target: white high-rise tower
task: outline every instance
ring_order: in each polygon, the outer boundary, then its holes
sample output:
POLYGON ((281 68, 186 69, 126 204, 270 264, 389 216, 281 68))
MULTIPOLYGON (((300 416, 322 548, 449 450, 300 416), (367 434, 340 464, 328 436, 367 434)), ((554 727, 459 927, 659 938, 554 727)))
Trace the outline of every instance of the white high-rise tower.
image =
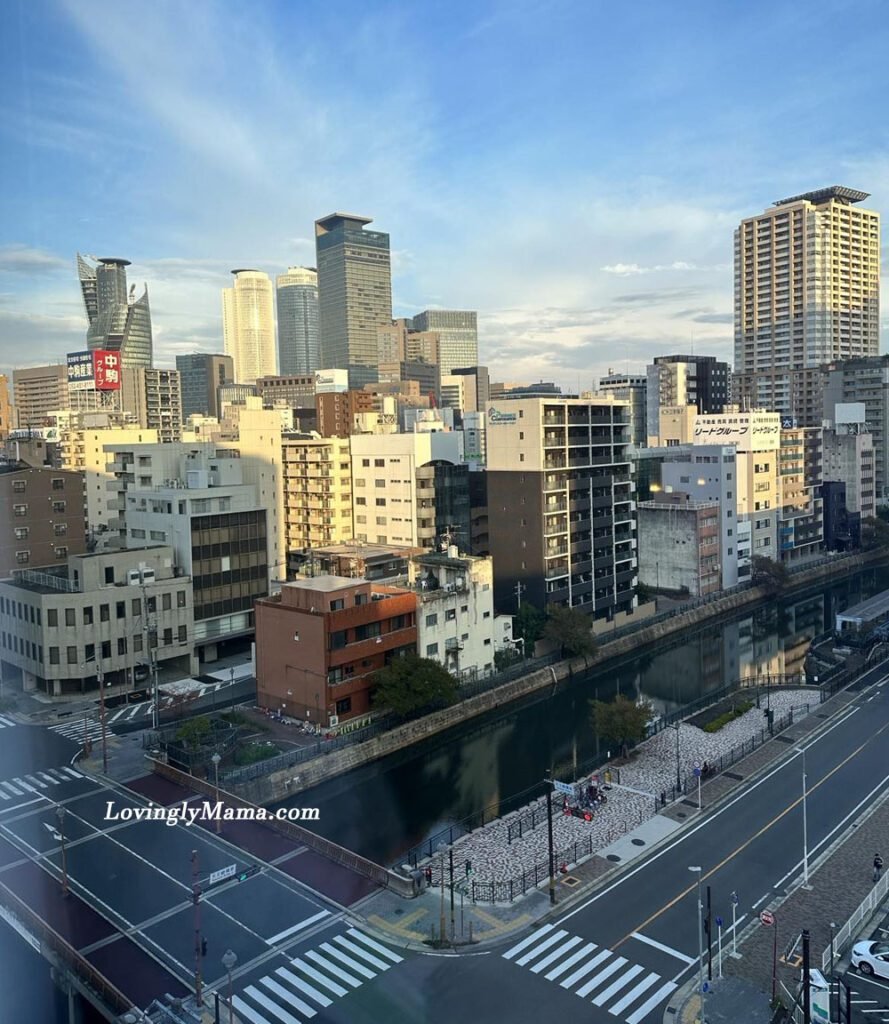
POLYGON ((277 371, 273 285, 268 275, 260 271, 248 269, 232 270, 234 277, 234 286, 223 290, 223 323, 225 352, 232 357, 236 382, 253 385, 258 377, 275 375, 277 371))

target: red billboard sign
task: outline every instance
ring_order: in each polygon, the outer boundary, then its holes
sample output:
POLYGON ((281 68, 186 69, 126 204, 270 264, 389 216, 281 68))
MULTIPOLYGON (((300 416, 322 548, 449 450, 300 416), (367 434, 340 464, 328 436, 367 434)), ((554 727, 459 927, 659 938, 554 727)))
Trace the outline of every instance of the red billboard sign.
POLYGON ((93 354, 94 360, 94 388, 99 391, 109 391, 120 390, 121 384, 121 361, 119 352, 105 350, 95 350, 93 354))

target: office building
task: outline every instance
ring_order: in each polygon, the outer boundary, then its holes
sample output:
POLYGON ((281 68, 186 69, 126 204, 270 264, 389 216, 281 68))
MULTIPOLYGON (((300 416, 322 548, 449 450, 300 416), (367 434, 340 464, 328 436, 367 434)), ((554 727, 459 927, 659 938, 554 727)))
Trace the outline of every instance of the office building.
POLYGON ((438 361, 442 374, 449 374, 457 367, 469 367, 476 366, 478 362, 478 346, 477 315, 476 311, 434 310, 427 310, 413 316, 413 330, 419 332, 433 332, 438 335, 439 342, 438 361))
POLYGON ((301 565, 309 559, 311 550, 349 540, 353 534, 353 517, 350 449, 348 438, 291 435, 283 438, 283 488, 286 549, 293 565, 301 565))
POLYGON ((825 547, 829 550, 843 550, 860 545, 861 521, 876 515, 876 463, 873 439, 866 422, 866 408, 863 402, 836 406, 834 425, 823 430, 823 454, 822 487, 825 547), (846 542, 838 545, 839 538, 846 542))
POLYGON ((421 362, 438 364, 440 355, 440 334, 435 331, 419 331, 414 328, 411 319, 399 318, 388 324, 380 325, 377 329, 378 365, 389 370, 403 362, 421 362))
POLYGON ((820 381, 817 369, 823 363, 877 355, 879 348, 880 215, 858 206, 869 194, 838 185, 781 200, 759 215, 744 219, 735 233, 735 400, 744 408, 766 408, 796 417, 801 425, 818 426, 820 381))
POLYGON ((418 601, 417 624, 417 649, 421 657, 437 661, 450 673, 460 679, 488 675, 494 670, 494 654, 503 633, 495 631, 495 625, 502 625, 494 614, 493 571, 492 559, 461 555, 456 546, 450 546, 446 552, 416 555, 410 562, 410 584, 416 592, 418 601))
POLYGON ((417 599, 413 591, 362 580, 327 575, 286 583, 279 594, 256 602, 256 650, 257 698, 259 705, 279 710, 284 714, 330 728, 371 711, 374 674, 397 658, 416 651, 417 599))
POLYGON ((232 271, 234 278, 232 287, 223 290, 223 327, 225 353, 232 357, 236 383, 252 385, 258 377, 275 375, 277 371, 273 285, 267 274, 252 269, 237 269, 232 271))
POLYGON ((647 400, 648 378, 647 374, 638 374, 620 373, 609 369, 608 374, 599 380, 599 393, 627 402, 630 415, 630 442, 636 446, 646 446, 648 437, 648 418, 647 400))
POLYGON ((13 372, 13 390, 18 429, 24 429, 41 427, 50 423, 52 413, 68 408, 69 402, 67 364, 48 365, 24 368, 16 368, 13 372))
POLYGON ((79 252, 76 257, 79 278, 88 321, 87 346, 89 350, 106 350, 119 353, 122 368, 152 367, 153 363, 153 337, 147 283, 140 298, 135 299, 135 284, 128 289, 126 268, 131 261, 117 258, 84 258, 79 252))
POLYGON ((889 500, 889 355, 862 358, 831 362, 821 368, 821 401, 819 421, 827 421, 833 426, 846 421, 843 406, 860 403, 864 405, 864 425, 873 438, 876 504, 886 504, 889 500))
POLYGON ((483 366, 471 366, 469 367, 455 367, 450 371, 451 375, 464 376, 466 380, 464 391, 465 412, 484 412, 486 404, 490 397, 490 385, 488 368, 483 366))
POLYGON ((629 457, 629 411, 626 403, 596 396, 587 399, 529 398, 487 403, 487 487, 489 547, 495 565, 495 600, 499 610, 512 612, 526 600, 543 610, 556 604, 580 608, 596 620, 623 621, 636 608, 636 543, 634 490, 629 457))
POLYGON ((138 367, 134 369, 124 369, 122 376, 121 403, 124 410, 132 415, 136 423, 144 429, 156 431, 159 441, 166 443, 180 440, 182 433, 182 419, 180 377, 177 370, 138 367))
POLYGON ((681 491, 661 495, 657 501, 638 502, 637 511, 639 582, 655 592, 676 592, 698 597, 718 592, 721 588, 720 528, 720 507, 716 501, 694 501, 681 491))
POLYGON ((16 424, 13 420, 13 407, 10 400, 9 383, 8 377, 4 374, 0 374, 0 442, 5 441, 11 430, 15 429, 16 424))
POLYGON ((777 507, 778 542, 781 560, 788 564, 819 553, 823 543, 823 514, 820 488, 822 480, 822 427, 798 427, 785 419, 780 434, 777 507))
POLYGON ((234 382, 234 364, 231 356, 215 353, 197 353, 176 356, 176 368, 180 376, 182 415, 184 421, 194 414, 220 419, 221 412, 217 398, 217 390, 220 386, 234 382))
POLYGON ((343 392, 329 392, 316 394, 315 403, 318 433, 324 438, 348 438, 355 430, 355 415, 376 411, 376 398, 372 392, 351 390, 343 392))
POLYGON ((321 368, 344 368, 349 371, 349 387, 359 388, 378 379, 377 328, 392 323, 392 313, 389 234, 365 230, 372 218, 342 213, 334 213, 315 222, 319 302, 320 346, 321 368))
POLYGON ((653 436, 659 429, 659 410, 663 407, 691 406, 700 414, 721 414, 731 401, 731 369, 728 363, 722 362, 711 356, 670 355, 656 357, 653 363, 647 367, 646 376, 647 431, 649 436, 653 436))
POLYGON ((462 434, 455 432, 428 432, 354 435, 351 439, 354 539, 364 542, 401 545, 437 550, 445 535, 454 543, 468 549, 470 533, 468 467, 463 463, 462 434))
POLYGON ((65 564, 69 555, 85 551, 86 535, 84 517, 84 482, 81 474, 52 467, 30 466, 20 462, 0 463, 0 578, 8 577, 13 570, 65 564))
POLYGON ((192 659, 193 624, 191 579, 175 571, 171 547, 156 545, 124 551, 71 555, 57 568, 14 573, 12 578, 0 582, 0 658, 21 670, 24 691, 59 696, 98 690, 98 672, 102 673, 104 687, 131 686, 148 675, 149 659, 161 666, 178 668, 181 675, 190 675, 196 666, 192 659))
POLYGON ((293 376, 270 376, 258 378, 255 384, 256 392, 266 407, 288 408, 305 412, 309 411, 315 417, 315 374, 293 376))
POLYGON ((278 373, 287 376, 302 376, 314 373, 320 364, 318 276, 314 268, 290 267, 285 274, 278 275, 276 279, 278 345, 278 373))

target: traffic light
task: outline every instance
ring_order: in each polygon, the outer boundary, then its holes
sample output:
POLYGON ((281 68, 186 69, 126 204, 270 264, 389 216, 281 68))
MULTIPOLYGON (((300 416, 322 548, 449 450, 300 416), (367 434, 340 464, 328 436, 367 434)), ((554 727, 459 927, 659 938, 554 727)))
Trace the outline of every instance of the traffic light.
POLYGON ((468 878, 471 872, 471 860, 466 858, 465 865, 465 873, 468 878))
POLYGON ((201 943, 201 956, 205 958, 207 956, 208 944, 206 938, 202 938, 201 943))

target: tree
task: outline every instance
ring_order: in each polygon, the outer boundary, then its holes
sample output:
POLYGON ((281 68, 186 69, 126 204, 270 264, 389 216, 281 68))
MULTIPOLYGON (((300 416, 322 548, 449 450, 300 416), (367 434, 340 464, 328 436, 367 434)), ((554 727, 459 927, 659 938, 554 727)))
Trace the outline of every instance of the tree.
POLYGON ((866 517, 861 523, 861 547, 865 550, 874 550, 889 546, 889 523, 880 517, 866 517))
POLYGON ((636 702, 619 695, 612 702, 590 701, 591 719, 594 731, 602 738, 619 744, 623 755, 626 756, 629 746, 634 745, 646 737, 647 727, 653 716, 653 706, 647 701, 636 702))
POLYGON ((516 648, 511 646, 501 648, 495 651, 494 658, 494 666, 497 671, 502 671, 512 665, 522 660, 521 655, 516 648))
POLYGON ((586 657, 596 652, 596 641, 592 631, 590 618, 579 609, 562 606, 556 606, 551 609, 544 628, 544 638, 560 645, 561 653, 573 656, 582 655, 586 657))
POLYGON ((772 594, 782 591, 787 585, 789 581, 789 573, 784 563, 759 555, 754 555, 752 560, 751 573, 752 582, 757 586, 763 586, 772 594))
POLYGON ((450 705, 456 701, 458 693, 457 681, 437 662, 412 655, 395 658, 387 667, 376 673, 376 684, 373 701, 376 707, 387 708, 403 718, 433 705, 450 705))
POLYGON ((531 603, 525 602, 520 607, 513 620, 513 636, 524 640, 523 648, 526 657, 532 657, 536 643, 543 635, 546 619, 543 612, 531 603))
POLYGON ((176 732, 176 739, 186 748, 197 750, 206 741, 211 731, 211 725, 209 719, 202 717, 187 719, 176 732))

